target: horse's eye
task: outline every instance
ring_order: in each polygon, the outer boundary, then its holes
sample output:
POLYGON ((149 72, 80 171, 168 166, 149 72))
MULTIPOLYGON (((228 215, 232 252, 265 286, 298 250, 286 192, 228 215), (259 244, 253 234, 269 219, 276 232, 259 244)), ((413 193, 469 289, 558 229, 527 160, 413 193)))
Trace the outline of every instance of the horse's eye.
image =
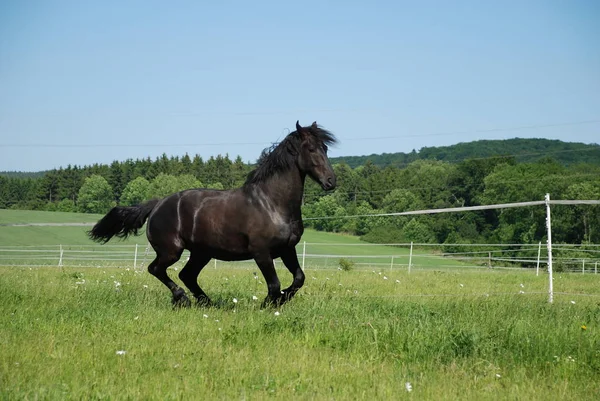
POLYGON ((308 146, 308 151, 312 153, 316 151, 316 148, 313 146, 308 146))

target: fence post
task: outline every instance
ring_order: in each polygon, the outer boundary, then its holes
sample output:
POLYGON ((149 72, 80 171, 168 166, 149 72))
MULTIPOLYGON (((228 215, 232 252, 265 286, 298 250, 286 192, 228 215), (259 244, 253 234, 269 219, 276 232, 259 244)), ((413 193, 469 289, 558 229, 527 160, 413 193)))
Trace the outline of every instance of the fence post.
POLYGON ((410 249, 409 258, 408 269, 408 273, 412 272, 411 271, 412 260, 413 250, 413 243, 411 240, 410 249))
POLYGON ((539 276, 539 267, 540 263, 541 247, 541 242, 540 240, 538 247, 537 265, 536 266, 536 276, 539 276))
POLYGON ((59 258, 58 267, 63 267, 63 249, 62 245, 59 245, 60 254, 59 258))
POLYGON ((594 273, 597 274, 597 264, 599 263, 595 262, 595 264, 594 273))
POLYGON ((394 256, 392 254, 391 258, 390 271, 394 270, 393 269, 394 260, 394 256))
POLYGON ((553 279, 552 256, 551 226, 550 199, 550 195, 548 192, 545 196, 545 200, 547 216, 546 218, 547 234, 548 267, 549 279, 549 303, 553 303, 553 279))
POLYGON ((150 246, 150 243, 148 242, 146 247, 145 248, 142 264, 140 265, 145 266, 146 260, 146 258, 148 254, 150 246))
POLYGON ((303 244, 302 262, 302 268, 304 271, 305 267, 305 263, 306 249, 306 241, 304 241, 303 244))
POLYGON ((585 272, 585 259, 583 259, 582 262, 582 274, 586 273, 585 272))
POLYGON ((488 252, 488 268, 491 269, 492 267, 491 256, 491 252, 488 252))
POLYGON ((138 248, 138 244, 135 244, 135 246, 134 261, 133 268, 136 269, 137 265, 137 260, 138 248))

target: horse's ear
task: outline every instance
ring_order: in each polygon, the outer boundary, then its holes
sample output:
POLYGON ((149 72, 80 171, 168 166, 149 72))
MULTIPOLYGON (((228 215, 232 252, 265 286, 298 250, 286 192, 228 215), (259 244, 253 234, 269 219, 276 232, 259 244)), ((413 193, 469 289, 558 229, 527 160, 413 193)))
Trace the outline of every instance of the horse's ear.
POLYGON ((318 122, 314 121, 311 126, 312 129, 317 129, 318 127, 317 123, 318 122))
POLYGON ((309 136, 310 135, 310 131, 306 128, 301 126, 300 125, 298 120, 296 123, 296 130, 302 139, 302 140, 306 140, 309 136))

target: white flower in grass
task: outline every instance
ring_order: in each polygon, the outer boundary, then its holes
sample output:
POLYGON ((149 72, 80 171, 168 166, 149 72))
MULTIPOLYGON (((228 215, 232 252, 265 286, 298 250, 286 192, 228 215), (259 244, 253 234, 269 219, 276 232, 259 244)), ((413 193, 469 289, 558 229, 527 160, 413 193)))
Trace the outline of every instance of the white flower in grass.
POLYGON ((208 318, 209 316, 207 314, 203 314, 203 318, 208 318))
POLYGON ((234 304, 238 303, 238 302, 237 298, 233 298, 233 302, 234 304))
POLYGON ((148 285, 143 285, 143 288, 148 288, 148 285))
POLYGON ((117 350, 116 353, 116 355, 124 355, 128 352, 124 350, 117 350))
POLYGON ((395 280, 396 283, 400 283, 400 281, 399 280, 395 280))
POLYGON ((279 316, 280 314, 281 313, 277 311, 275 312, 274 313, 275 316, 279 316))
POLYGON ((118 289, 119 289, 119 288, 121 285, 121 283, 117 281, 114 281, 115 288, 118 289))
POLYGON ((571 304, 576 304, 576 302, 572 300, 571 301, 570 300, 571 304))
POLYGON ((519 291, 519 294, 524 294, 524 291, 519 291))
POLYGON ((258 301, 258 297, 257 297, 253 295, 252 298, 252 299, 256 301, 257 299, 258 301))
POLYGON ((501 378, 501 375, 499 374, 495 374, 496 378, 501 378))
POLYGON ((461 288, 464 287, 464 284, 460 283, 462 284, 459 284, 461 288))
POLYGON ((387 276, 383 276, 383 279, 386 280, 388 279, 387 276))
POLYGON ((411 392, 413 388, 412 387, 411 383, 410 382, 406 382, 405 385, 406 390, 407 392, 411 392))
POLYGON ((522 288, 524 288, 524 284, 521 283, 520 286, 522 288))

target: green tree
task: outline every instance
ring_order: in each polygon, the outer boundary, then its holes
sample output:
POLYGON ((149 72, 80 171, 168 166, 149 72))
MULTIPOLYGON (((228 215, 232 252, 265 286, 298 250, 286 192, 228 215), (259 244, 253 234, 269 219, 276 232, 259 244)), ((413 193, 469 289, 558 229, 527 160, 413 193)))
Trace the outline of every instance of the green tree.
POLYGON ((120 203, 125 206, 131 206, 139 204, 150 198, 150 182, 143 177, 137 177, 126 185, 121 196, 121 200, 120 203))
POLYGON ((177 177, 163 173, 159 173, 152 181, 150 187, 150 193, 149 191, 150 198, 163 198, 167 196, 175 193, 179 191, 179 185, 177 177))
POLYGON ((81 212, 90 213, 106 213, 109 209, 115 205, 112 189, 105 178, 99 175, 93 175, 85 179, 84 183, 79 191, 78 198, 78 207, 81 212))
POLYGON ((202 183, 192 175, 190 174, 185 174, 177 177, 177 191, 180 191, 188 189, 193 189, 200 188, 202 187, 202 183))

